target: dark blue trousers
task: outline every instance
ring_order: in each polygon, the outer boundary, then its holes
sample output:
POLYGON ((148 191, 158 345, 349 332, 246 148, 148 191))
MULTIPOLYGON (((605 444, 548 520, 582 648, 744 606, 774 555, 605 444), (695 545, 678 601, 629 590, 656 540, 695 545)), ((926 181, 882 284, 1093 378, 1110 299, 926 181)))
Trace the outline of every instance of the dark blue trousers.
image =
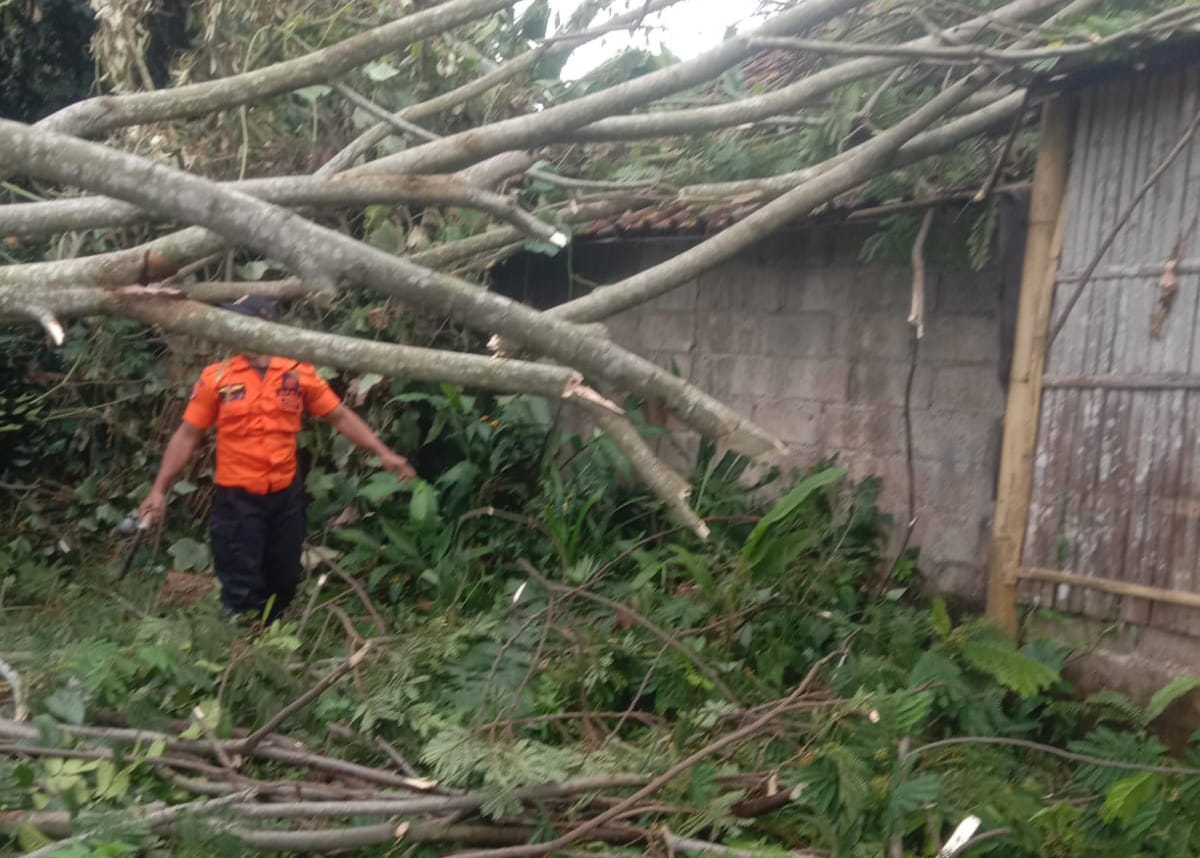
POLYGON ((276 493, 256 495, 239 488, 216 486, 214 496, 210 524, 211 546, 216 574, 221 583, 221 601, 228 610, 237 614, 249 612, 260 613, 274 595, 270 619, 277 617, 292 601, 300 579, 302 547, 305 535, 305 499, 301 482, 298 476, 291 486, 276 493))

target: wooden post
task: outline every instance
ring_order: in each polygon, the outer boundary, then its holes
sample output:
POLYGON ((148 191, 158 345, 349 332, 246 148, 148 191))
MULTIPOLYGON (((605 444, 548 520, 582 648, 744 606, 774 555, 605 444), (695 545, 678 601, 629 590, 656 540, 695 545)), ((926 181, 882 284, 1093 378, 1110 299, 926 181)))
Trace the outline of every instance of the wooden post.
POLYGON ((1066 195, 1072 137, 1074 100, 1061 95, 1043 104, 1040 139, 1033 183, 1005 419, 995 514, 989 551, 987 613, 1015 637, 1017 630, 1017 587, 1031 496, 1047 338, 1066 216, 1066 195))

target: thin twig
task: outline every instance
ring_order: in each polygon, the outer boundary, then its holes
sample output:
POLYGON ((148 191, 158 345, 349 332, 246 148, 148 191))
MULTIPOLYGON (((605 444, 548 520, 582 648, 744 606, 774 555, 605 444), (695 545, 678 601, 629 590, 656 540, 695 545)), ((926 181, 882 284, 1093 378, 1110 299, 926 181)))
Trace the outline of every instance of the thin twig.
POLYGON ((801 696, 816 678, 820 671, 839 651, 835 651, 823 657, 815 663, 802 681, 782 703, 746 726, 727 734, 695 752, 657 776, 646 785, 618 804, 549 842, 482 851, 470 851, 459 854, 458 858, 516 858, 553 853, 595 832, 705 759, 758 733, 782 713, 787 704, 801 696))
POLYGON ((354 646, 361 647, 368 641, 355 628, 352 618, 340 607, 334 603, 338 600, 335 599, 324 604, 326 609, 337 618, 343 627, 348 639, 354 646))
POLYGON ((616 738, 627 720, 634 718, 643 713, 635 713, 635 707, 648 686, 657 667, 668 648, 665 644, 656 655, 654 659, 648 667, 638 688, 632 696, 627 707, 608 734, 601 743, 601 748, 605 747, 616 738))
POLYGON ((908 69, 904 66, 900 66, 890 72, 874 92, 856 113, 856 117, 874 132, 878 130, 871 118, 874 109, 881 97, 887 92, 891 91, 899 79, 908 69))
MULTIPOLYGON (((409 822, 391 820, 380 825, 297 831, 231 829, 231 833, 252 848, 270 851, 305 852, 342 852, 378 844, 455 844, 481 846, 520 843, 527 841, 538 829, 530 825, 449 824, 441 820, 409 822)), ((645 838, 639 829, 612 826, 595 832, 592 838, 620 845, 629 845, 645 838)))
MULTIPOLYGON (((903 833, 898 831, 892 835, 889 842, 888 851, 888 858, 903 858, 903 833)), ((900 739, 897 750, 898 758, 902 760, 906 759, 907 755, 912 743, 911 737, 906 735, 900 739)))
POLYGON ((518 566, 541 586, 547 590, 579 597, 607 607, 619 616, 624 616, 651 633, 666 645, 682 655, 724 696, 730 701, 740 706, 738 698, 710 666, 701 659, 694 651, 680 643, 673 635, 667 634, 664 630, 629 607, 587 590, 553 583, 547 579, 526 559, 521 558, 516 561, 518 566))
POLYGON ((334 571, 354 592, 382 636, 391 633, 387 624, 361 584, 346 570, 332 559, 327 557, 322 557, 321 561, 334 571))
POLYGON ((1024 748, 1082 764, 1128 771, 1147 772, 1157 774, 1191 777, 1200 776, 1200 768, 1196 768, 1132 763, 1109 759, 1068 751, 1051 745, 1023 739, 998 737, 965 736, 935 741, 915 748, 908 752, 904 759, 942 748, 963 745, 992 745, 1024 748))
POLYGON ((239 746, 239 751, 244 754, 249 754, 284 721, 316 699, 348 672, 359 664, 366 656, 371 648, 369 642, 343 661, 341 666, 332 671, 318 683, 280 711, 265 724, 245 739, 239 746))
POLYGON ((415 123, 407 120, 398 114, 394 114, 376 104, 344 83, 336 82, 331 84, 331 88, 349 101, 377 119, 390 125, 394 131, 427 141, 439 139, 439 135, 430 132, 415 123))
POLYGON ((387 755, 390 760, 396 765, 405 776, 416 779, 420 779, 421 775, 393 745, 381 737, 375 736, 375 742, 376 746, 387 755))
POLYGON ((184 280, 189 276, 224 258, 224 251, 220 251, 201 258, 181 267, 176 271, 163 279, 160 285, 168 285, 184 280))
POLYGON ((1029 90, 1026 88, 1023 102, 1015 114, 1011 127, 999 151, 993 168, 984 183, 972 198, 972 202, 981 203, 989 197, 996 186, 1002 174, 1025 118, 1029 106, 1029 90))
POLYGON ((551 599, 544 613, 545 619, 539 639, 526 670, 517 686, 511 695, 509 704, 500 713, 506 714, 517 710, 522 696, 538 669, 549 634, 552 628, 557 628, 554 623, 558 606, 556 597, 551 595, 551 599))
POLYGON ((193 718, 211 744, 214 753, 220 763, 231 772, 236 773, 239 767, 239 763, 229 756, 206 717, 200 706, 196 706, 192 713, 193 718))
POLYGON ((321 574, 316 581, 300 620, 297 629, 297 637, 301 634, 305 628, 310 617, 320 592, 328 580, 328 574, 321 574))
POLYGON ((475 719, 476 726, 482 722, 486 709, 485 708, 491 696, 492 685, 505 655, 516 643, 522 634, 535 622, 546 613, 548 609, 540 609, 528 617, 522 624, 501 646, 494 658, 488 674, 484 682, 483 689, 479 697, 479 703, 475 719))
MULTIPOLYGON (((993 62, 1017 64, 1092 53, 1152 32, 1162 16, 1157 15, 1132 27, 1102 38, 1053 47, 1033 48, 994 48, 973 44, 963 44, 940 46, 914 46, 910 44, 890 44, 873 42, 828 41, 813 39, 782 37, 752 37, 751 43, 760 47, 850 56, 878 56, 910 58, 917 61, 927 61, 974 64, 982 62, 993 62)), ((1177 27, 1182 21, 1174 20, 1170 24, 1177 27)), ((1167 12, 1174 17, 1178 10, 1172 9, 1167 12)))
POLYGON ((472 731, 477 733, 499 726, 512 726, 536 724, 567 720, 577 720, 587 718, 594 718, 604 720, 610 720, 629 717, 649 726, 658 726, 663 723, 662 719, 648 713, 638 712, 631 713, 619 712, 576 712, 562 712, 543 715, 529 716, 498 720, 481 725, 472 731))
MULTIPOLYGON (((380 786, 422 791, 425 786, 391 771, 359 764, 303 750, 270 743, 254 748, 253 754, 256 758, 329 773, 380 786)), ((187 753, 212 753, 210 743, 183 740, 160 731, 82 727, 59 724, 58 728, 68 735, 100 742, 120 744, 141 744, 163 740, 169 750, 187 753)), ((9 744, 0 745, 0 751, 45 756, 64 756, 84 755, 85 759, 112 759, 113 751, 107 748, 76 750, 9 744)), ((158 757, 156 762, 203 773, 216 778, 229 778, 228 770, 182 757, 158 757)), ((37 742, 41 733, 36 727, 0 718, 0 737, 18 741, 37 742)), ((220 741, 229 749, 241 752, 245 741, 239 739, 220 741)))
POLYGON ((470 510, 462 514, 458 520, 459 524, 472 519, 482 517, 496 518, 513 523, 520 524, 537 531, 551 539, 562 558, 567 556, 566 548, 561 542, 545 524, 532 516, 515 513, 489 505, 470 510))

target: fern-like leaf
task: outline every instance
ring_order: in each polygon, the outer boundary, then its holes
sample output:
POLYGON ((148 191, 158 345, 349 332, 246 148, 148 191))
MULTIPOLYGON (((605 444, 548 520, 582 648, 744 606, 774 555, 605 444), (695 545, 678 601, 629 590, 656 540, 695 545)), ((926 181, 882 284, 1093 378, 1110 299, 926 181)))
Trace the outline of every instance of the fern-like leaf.
POLYGON ((851 820, 862 814, 869 793, 868 772, 865 762, 843 746, 834 746, 829 755, 833 762, 837 777, 838 799, 847 818, 851 820))
MULTIPOLYGON (((1106 728, 1097 728, 1082 739, 1072 741, 1068 745, 1068 750, 1105 760, 1157 765, 1161 765, 1167 748, 1155 738, 1128 732, 1120 732, 1106 728)), ((1122 778, 1119 771, 1106 766, 1089 764, 1081 767, 1076 774, 1076 782, 1085 789, 1095 792, 1105 791, 1122 778)))
POLYGON ((999 642, 975 640, 963 644, 962 654, 974 667, 991 676, 1001 684, 1024 697, 1032 696, 1053 684, 1058 678, 1057 674, 1044 664, 1008 645, 999 642))
POLYGON ((907 734, 913 731, 928 715, 932 701, 933 693, 927 690, 917 693, 907 691, 893 697, 889 706, 891 710, 888 714, 894 719, 894 723, 889 725, 896 733, 907 734))
POLYGON ((1142 724, 1145 718, 1145 712, 1127 696, 1120 692, 1110 689, 1105 689, 1088 697, 1085 702, 1085 707, 1103 709, 1117 716, 1117 720, 1127 724, 1136 726, 1142 724))
POLYGON ((998 222, 996 205, 992 204, 986 207, 975 220, 971 228, 967 243, 970 265, 974 271, 981 271, 991 259, 993 243, 998 222))
POLYGON ((938 687, 944 695, 957 698, 967 695, 967 687, 963 680, 963 670, 950 659, 936 652, 928 651, 921 655, 910 671, 907 683, 912 686, 933 685, 938 687))
POLYGON ((893 790, 889 799, 886 812, 886 823, 888 831, 894 833, 901 829, 906 818, 926 806, 936 802, 940 792, 940 780, 935 774, 925 774, 905 780, 893 790))

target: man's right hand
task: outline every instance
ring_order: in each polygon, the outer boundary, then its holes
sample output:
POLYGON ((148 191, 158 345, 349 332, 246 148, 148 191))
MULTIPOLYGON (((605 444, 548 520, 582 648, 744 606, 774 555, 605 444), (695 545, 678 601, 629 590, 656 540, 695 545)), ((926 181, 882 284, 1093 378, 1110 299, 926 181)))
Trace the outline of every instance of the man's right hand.
POLYGON ((165 512, 166 502, 165 492, 153 487, 139 509, 140 526, 148 527, 162 521, 165 512))

